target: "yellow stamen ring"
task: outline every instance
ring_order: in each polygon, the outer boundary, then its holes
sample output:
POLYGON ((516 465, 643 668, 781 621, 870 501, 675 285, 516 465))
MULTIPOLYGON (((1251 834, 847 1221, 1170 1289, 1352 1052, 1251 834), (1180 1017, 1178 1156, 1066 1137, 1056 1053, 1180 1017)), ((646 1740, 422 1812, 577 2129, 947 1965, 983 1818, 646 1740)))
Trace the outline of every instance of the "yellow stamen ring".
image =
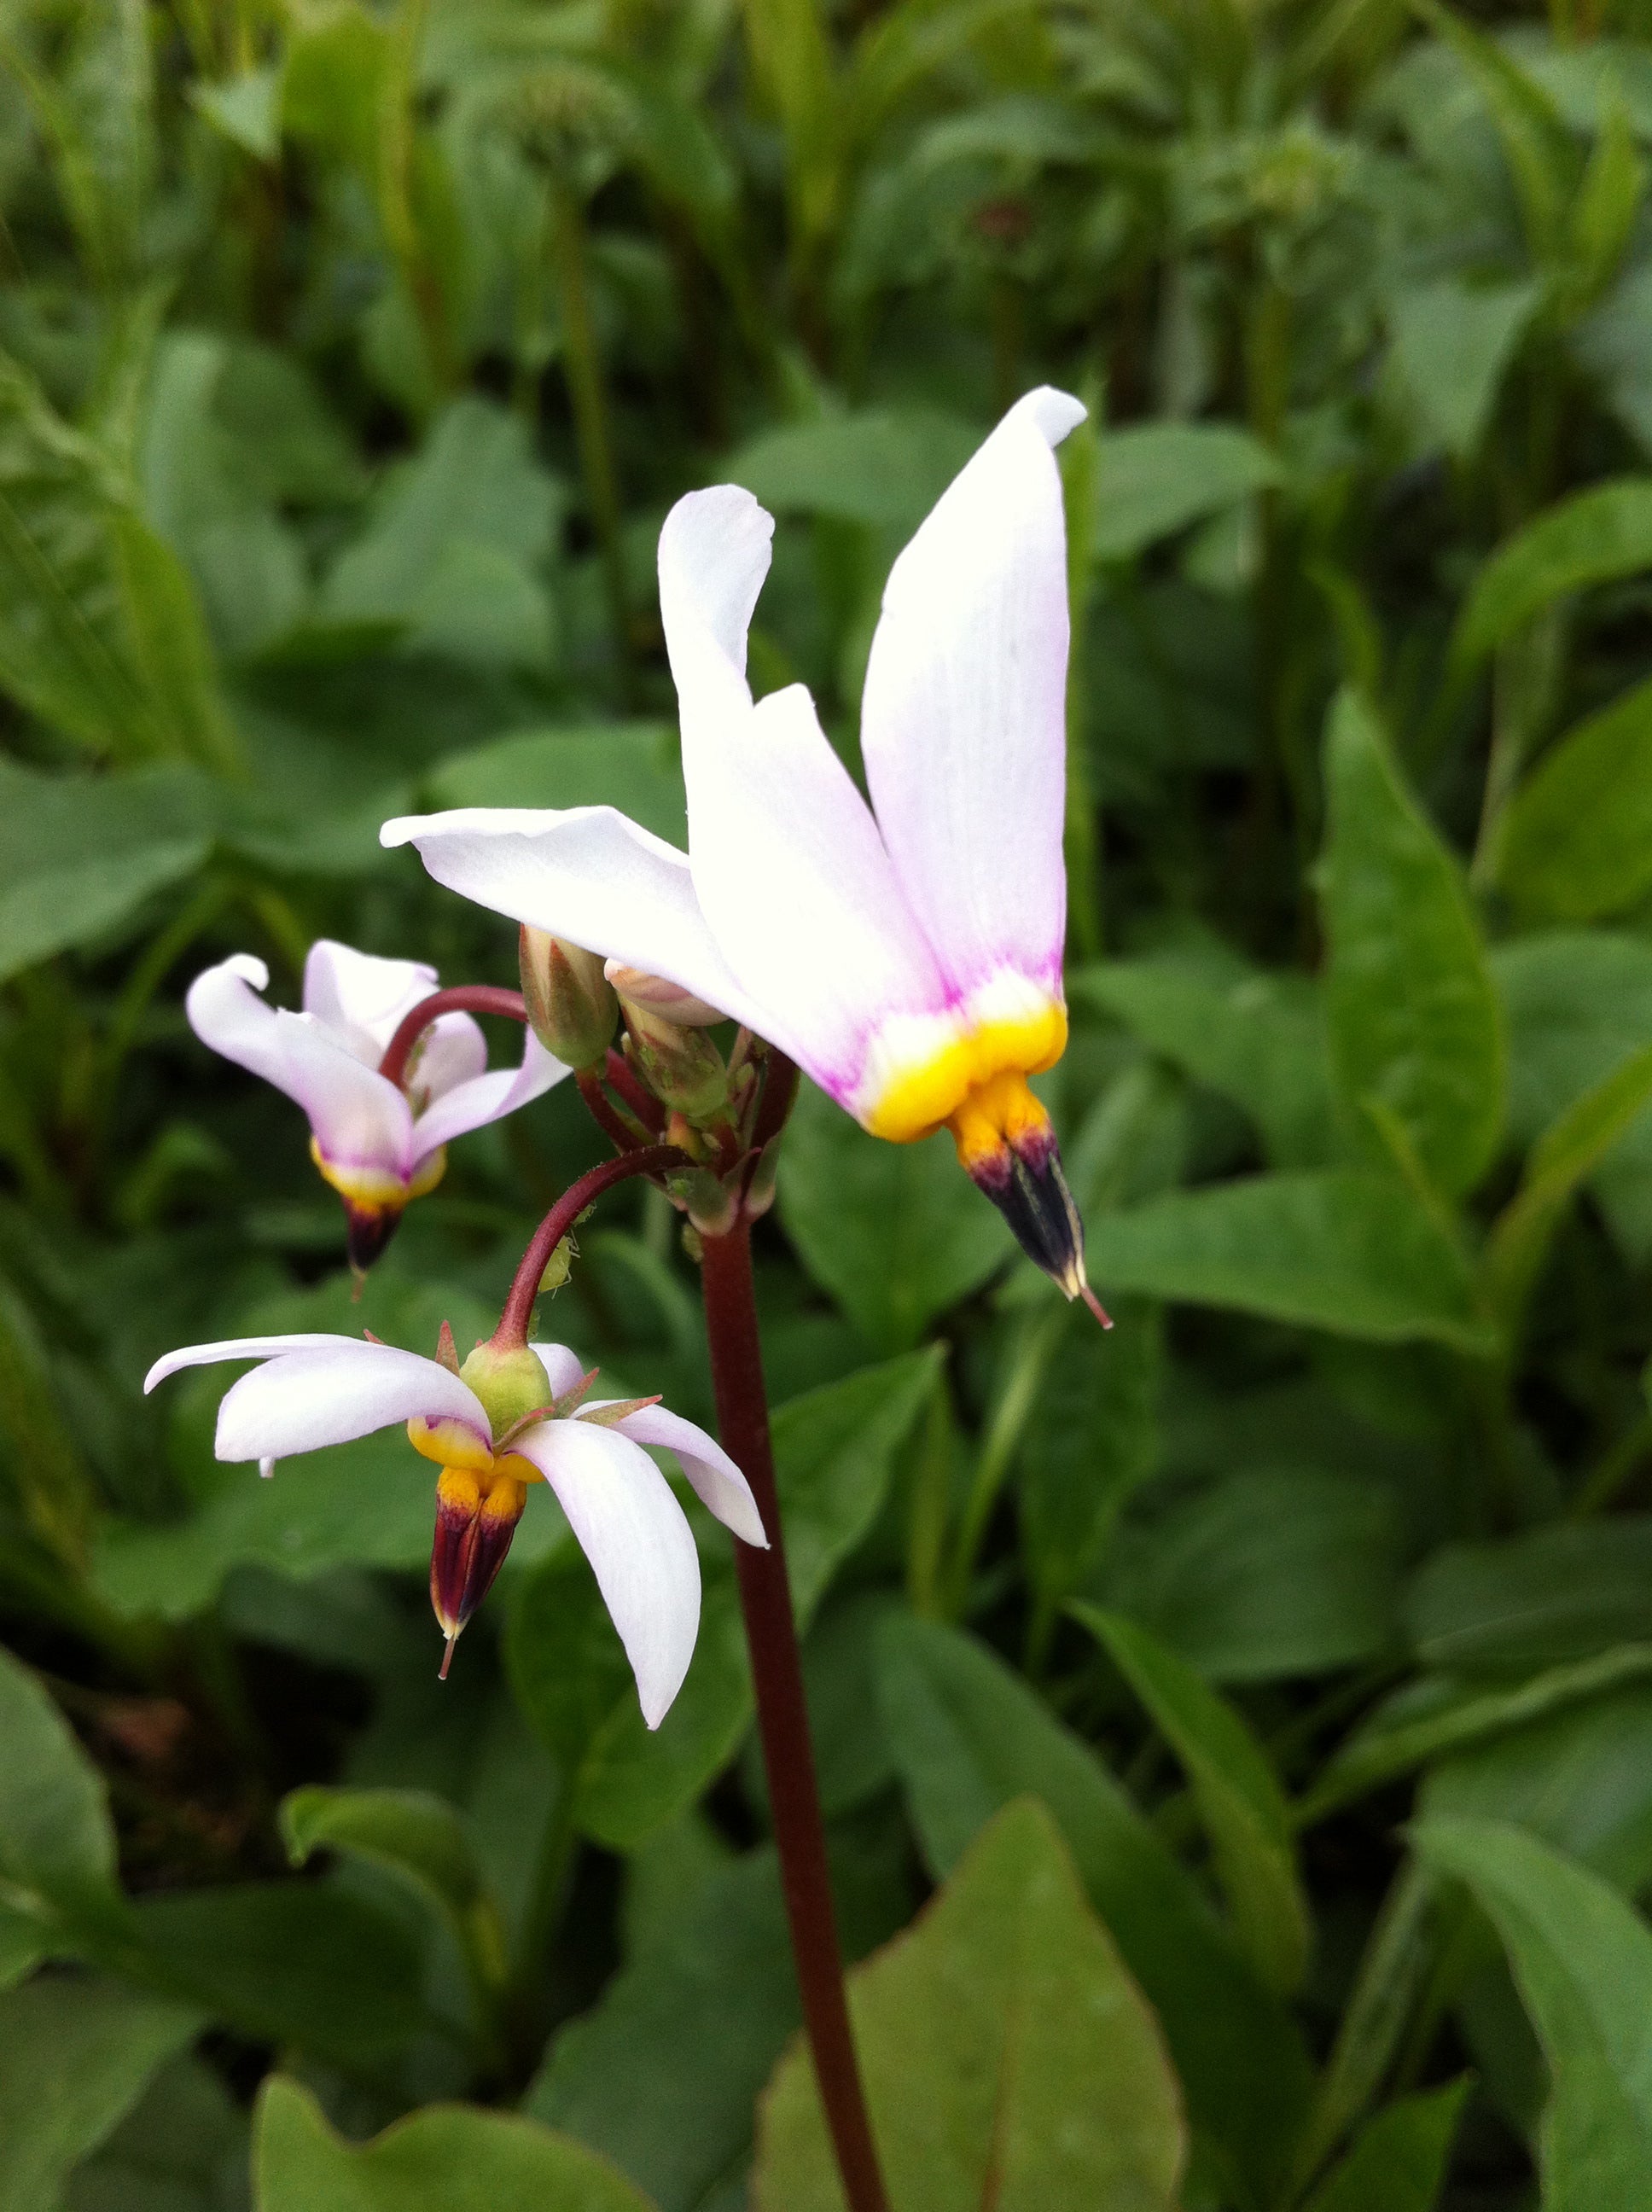
POLYGON ((399 1212, 407 1202, 428 1194, 441 1181, 446 1164, 445 1147, 440 1147, 420 1163, 410 1181, 406 1182, 382 1169, 331 1162, 325 1157, 313 1134, 310 1145, 311 1157, 324 1180, 343 1197, 348 1205, 364 1212, 399 1212))
POLYGON ((1025 1077, 1053 1066, 1066 1048, 1068 1024, 1063 1006, 1049 1004, 1009 1018, 987 1021, 942 1047, 923 1063, 903 1071, 887 1085, 873 1108, 862 1117, 870 1133, 894 1142, 909 1142, 926 1137, 942 1126, 951 1126, 963 1158, 965 1144, 980 1145, 987 1122, 996 1130, 995 1146, 1017 1131, 1042 1126, 1047 1117, 1026 1086, 1025 1077))

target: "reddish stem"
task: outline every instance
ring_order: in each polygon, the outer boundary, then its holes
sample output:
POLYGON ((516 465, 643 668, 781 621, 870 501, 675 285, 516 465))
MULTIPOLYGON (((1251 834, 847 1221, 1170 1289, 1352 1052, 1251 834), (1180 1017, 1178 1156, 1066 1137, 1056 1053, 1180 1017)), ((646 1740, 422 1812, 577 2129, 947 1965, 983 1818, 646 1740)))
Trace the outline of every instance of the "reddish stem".
POLYGON ((444 1014, 460 1012, 497 1015, 525 1024, 529 1018, 522 994, 505 988, 477 985, 459 987, 436 991, 411 1009, 398 1026, 380 1060, 379 1072, 399 1087, 416 1044, 429 1025, 444 1014))
POLYGON ((800 1077, 796 1065, 776 1048, 769 1048, 762 1092, 750 1142, 753 1150, 761 1151, 783 1129, 796 1098, 800 1077))
POLYGON ((500 1348, 514 1348, 525 1344, 540 1283, 554 1250, 594 1200, 617 1182, 635 1176, 655 1176, 693 1165, 687 1154, 675 1146, 659 1146, 634 1151, 598 1164, 576 1181, 545 1216, 531 1241, 516 1273, 492 1342, 500 1348))
POLYGON ((593 1119, 622 1155, 639 1150, 644 1133, 632 1128, 618 1113, 603 1089, 602 1081, 593 1069, 582 1069, 575 1074, 576 1087, 593 1119))
POLYGON ((605 1080, 644 1125, 658 1133, 665 1125, 665 1115, 659 1101, 648 1091, 623 1053, 610 1047, 606 1054, 604 1068, 605 1080))
POLYGON ((796 1970, 815 2072, 850 2212, 888 2212, 849 2024, 797 1637, 787 1574, 752 1282, 749 1224, 743 1219, 726 1235, 703 1237, 702 1287, 721 1441, 748 1478, 770 1541, 766 1551, 737 1540, 734 1552, 756 1690, 757 1714, 796 1970))

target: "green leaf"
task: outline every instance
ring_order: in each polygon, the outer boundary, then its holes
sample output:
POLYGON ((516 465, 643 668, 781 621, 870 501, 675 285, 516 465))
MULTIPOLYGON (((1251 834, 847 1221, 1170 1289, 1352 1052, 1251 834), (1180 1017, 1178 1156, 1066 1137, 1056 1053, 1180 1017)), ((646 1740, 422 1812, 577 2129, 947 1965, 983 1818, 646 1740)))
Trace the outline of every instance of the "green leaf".
POLYGON ((1279 465, 1266 447, 1248 433, 1229 424, 1166 422, 1136 425, 1102 433, 1094 554, 1104 561, 1128 558, 1201 518, 1216 513, 1281 481, 1279 465))
POLYGON ((110 538, 120 603, 136 672, 177 751, 210 769, 233 774, 241 763, 240 748, 221 696, 212 652, 191 583, 171 548, 135 514, 118 513, 111 518, 110 538))
POLYGON ((54 1974, 0 1995, 0 2212, 58 2212, 70 2170, 100 2143, 137 2100, 155 2069, 191 2040, 203 2024, 196 2013, 115 1983, 54 1974))
POLYGON ((652 2212, 647 2200, 595 2154, 525 2118, 457 2105, 430 2105, 362 2145, 351 2144, 333 2132, 312 2094, 295 2082, 276 2075, 268 2081, 258 2103, 254 2148, 254 2192, 257 2212, 514 2212, 517 2207, 543 2208, 543 2212, 652 2212))
POLYGON ((337 1884, 290 1881, 243 1884, 142 1899, 136 1913, 145 1947, 173 1985, 244 2036, 286 2045, 349 2067, 386 2057, 416 2037, 427 2023, 421 1996, 421 1958, 403 1925, 337 1884))
POLYGON ((1528 250, 1535 262, 1552 261, 1561 248, 1564 222, 1576 188, 1580 164, 1566 127, 1548 94, 1503 46, 1436 0, 1419 0, 1418 11, 1461 58, 1491 115, 1520 198, 1528 250))
POLYGON ((99 1940, 124 1936, 128 1911, 116 1879, 116 1845, 103 1782, 36 1676, 9 1653, 0 1649, 0 1878, 12 1909, 38 1918, 48 1930, 99 1940))
POLYGON ((1222 1307, 1376 1341, 1434 1340, 1471 1352, 1491 1349, 1491 1331, 1473 1310, 1470 1277, 1461 1251, 1397 1181, 1352 1170, 1251 1176, 1163 1196, 1124 1212, 1097 1216, 1089 1222, 1090 1272, 1103 1292, 1126 1291, 1222 1307))
POLYGON ((1416 1830, 1416 1844, 1429 1865, 1464 1880, 1497 1928, 1548 2063, 1552 2083, 1540 2136, 1545 2212, 1628 2212, 1652 2195, 1652 1932, 1604 1882, 1518 1830, 1491 1823, 1430 1820, 1416 1830))
MULTIPOLYGON (((1011 2212, 1081 2204, 1097 2212, 1141 2212, 1173 2204, 1186 2152, 1177 2092, 1150 2014, 1106 1931, 1087 1906, 1071 1860, 1047 1811, 1027 1801, 1006 1808, 981 1833, 915 1926, 849 1976, 850 2008, 878 2150, 893 2201, 938 2212, 970 2212, 985 2203, 1011 2212)), ((802 2046, 793 2045, 764 2100, 753 2201, 761 2212, 840 2212, 843 2203, 812 2069, 802 2046)))
POLYGON ((1261 1981, 1287 1994, 1300 1984, 1311 1942, 1310 1920, 1294 1853, 1285 1800, 1270 1763, 1236 1711, 1206 1686, 1183 1659, 1136 1624, 1080 1602, 1072 1608, 1075 1617, 1101 1641, 1170 1746, 1187 1778, 1209 1840, 1238 1939, 1261 1981))
POLYGON ((1454 1674, 1519 1677, 1545 1667, 1594 1656, 1620 1643, 1652 1640, 1652 1516, 1619 1516, 1607 1522, 1552 1526, 1487 1542, 1449 1544, 1429 1557, 1413 1579, 1403 1607, 1408 1632, 1419 1660, 1430 1668, 1454 1674))
POLYGON ((1559 738, 1516 791, 1500 823, 1496 851, 1496 879, 1523 913, 1540 919, 1588 921, 1632 908, 1652 885, 1652 682, 1631 690, 1559 738))
POLYGON ((1391 1495, 1367 1480, 1280 1468, 1224 1477, 1121 1544, 1098 1585, 1107 1604, 1141 1621, 1208 1679, 1221 1681, 1262 1680, 1325 1671, 1371 1657, 1393 1640, 1399 1538, 1391 1495))
POLYGON ((758 2095, 798 2019, 799 2005, 776 1861, 767 1849, 709 1874, 654 1943, 644 1947, 610 1982, 596 2008, 560 2031, 523 2106, 533 2117, 568 2132, 609 2157, 666 2212, 697 2212, 722 2175, 733 2169, 750 2145, 758 2095))
POLYGON ((311 1784, 288 1793, 280 1808, 281 1832, 293 1864, 301 1867, 318 1849, 340 1850, 381 1866, 410 1884, 461 1926, 480 1899, 482 1887, 472 1842, 462 1814, 445 1800, 422 1790, 338 1788, 311 1784))
POLYGON ((1323 1164, 1334 1152, 1324 1020, 1317 990, 1306 979, 1196 957, 1167 954, 1139 960, 1107 962, 1080 969, 1066 977, 1069 1002, 1105 1010, 1199 1082, 1227 1096, 1245 1109, 1261 1132, 1271 1162, 1285 1169, 1323 1164))
POLYGON ((679 848, 687 845, 686 805, 675 730, 662 722, 632 721, 519 732, 440 761, 421 781, 421 800, 434 810, 474 806, 556 807, 610 805, 679 848))
POLYGON ((914 408, 871 410, 783 426, 763 432, 720 465, 727 479, 744 486, 775 513, 817 514, 870 526, 910 530, 920 522, 981 442, 979 428, 939 410, 914 408))
POLYGON ((250 2134, 248 2117, 215 2066, 191 2053, 163 2063, 134 2106, 94 2154, 75 2171, 64 2201, 64 2212, 227 2212, 245 2206, 250 2134))
POLYGON ((1608 99, 1590 158, 1569 216, 1566 243, 1569 268, 1569 304, 1575 311, 1599 295, 1616 276, 1631 239, 1646 179, 1646 167, 1637 149, 1629 111, 1620 96, 1608 99))
POLYGON ((787 1131, 779 1170, 779 1205, 782 1223, 812 1277, 835 1298, 872 1348, 896 1352, 916 1343, 931 1321, 982 1285, 1014 1254, 1014 1240, 1000 1216, 960 1170, 951 1139, 944 1131, 920 1143, 896 1145, 870 1136, 845 1113, 805 1081, 787 1131))
POLYGON ((1483 567, 1459 617, 1450 650, 1455 667, 1466 672, 1546 608, 1592 585, 1629 578, 1652 568, 1652 477, 1622 477, 1574 493, 1545 511, 1502 544, 1483 567))
POLYGON ((187 87, 187 97, 226 138, 260 161, 274 161, 279 153, 282 90, 282 70, 276 65, 246 70, 237 76, 216 82, 197 82, 187 87))
POLYGON ((1307 2059, 1296 2031, 1278 2003, 1254 1980, 1192 1881, 1089 1747, 1050 1714, 1030 1688, 978 1642, 956 1631, 897 1614, 883 1629, 879 1699, 884 1726, 928 1864, 938 1878, 947 1875, 993 1814, 1017 1796, 1036 1795, 1053 1814, 1093 1905, 1162 2023, 1196 2131, 1265 2198, 1282 2178, 1310 2087, 1307 2059))
POLYGON ((1326 747, 1327 836, 1319 884, 1327 942, 1326 1002, 1333 1074, 1350 1118, 1357 1127, 1371 1099, 1394 1115, 1422 1169, 1443 1192, 1455 1196, 1473 1187, 1491 1164, 1503 1127, 1507 1057, 1500 1012, 1479 928, 1458 865, 1403 782, 1380 726, 1358 696, 1345 690, 1332 708, 1326 747))
POLYGON ((1469 2084, 1465 2079, 1431 2092, 1400 2099, 1365 2125, 1348 2154, 1309 2199, 1305 2212, 1433 2212, 1445 2180, 1453 2142, 1469 2084))
POLYGON ((1392 358, 1410 399, 1432 438, 1458 457, 1467 459, 1477 449, 1491 419, 1503 375, 1543 295, 1541 285, 1527 280, 1475 286, 1450 276, 1400 292, 1391 301, 1392 358))

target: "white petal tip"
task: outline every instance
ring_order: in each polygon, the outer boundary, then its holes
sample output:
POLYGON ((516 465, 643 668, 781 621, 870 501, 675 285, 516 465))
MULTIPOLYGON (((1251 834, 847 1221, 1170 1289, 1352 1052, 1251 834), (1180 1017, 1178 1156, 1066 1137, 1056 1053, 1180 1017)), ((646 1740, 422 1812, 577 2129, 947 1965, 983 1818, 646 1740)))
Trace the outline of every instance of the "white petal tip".
POLYGON ((428 817, 394 817, 381 825, 380 837, 381 847, 387 849, 393 848, 415 842, 422 823, 428 817))
POLYGON ((1014 411, 1024 411, 1031 416, 1043 437, 1053 448, 1060 443, 1087 416, 1088 410, 1077 398, 1055 387, 1042 386, 1025 395, 1014 411))
POLYGON ((261 1479, 268 1480, 274 1476, 277 1462, 273 1456, 260 1457, 258 1463, 258 1473, 261 1479))

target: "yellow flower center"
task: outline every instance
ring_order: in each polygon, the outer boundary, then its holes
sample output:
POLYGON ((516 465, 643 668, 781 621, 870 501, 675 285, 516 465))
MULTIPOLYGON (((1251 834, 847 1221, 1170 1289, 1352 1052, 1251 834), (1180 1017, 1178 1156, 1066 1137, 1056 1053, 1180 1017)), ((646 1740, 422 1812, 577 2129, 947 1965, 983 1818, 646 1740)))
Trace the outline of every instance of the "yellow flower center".
POLYGON ((362 1212, 399 1211, 409 1200, 426 1194, 440 1182, 446 1168, 446 1148, 440 1148, 421 1163, 410 1183, 381 1169, 329 1162, 313 1134, 310 1147, 313 1160, 322 1177, 351 1206, 362 1212))
POLYGON ((1019 1127, 1036 1127, 1047 1118, 1025 1085, 1025 1077, 1053 1066, 1065 1049, 1068 1027, 1063 1006, 1050 1001, 982 1022, 896 1070, 863 1121, 872 1134, 894 1141, 908 1142, 927 1136, 942 1126, 951 1127, 963 1158, 966 1142, 979 1144, 985 1127, 991 1122, 1000 1141, 1019 1127))

